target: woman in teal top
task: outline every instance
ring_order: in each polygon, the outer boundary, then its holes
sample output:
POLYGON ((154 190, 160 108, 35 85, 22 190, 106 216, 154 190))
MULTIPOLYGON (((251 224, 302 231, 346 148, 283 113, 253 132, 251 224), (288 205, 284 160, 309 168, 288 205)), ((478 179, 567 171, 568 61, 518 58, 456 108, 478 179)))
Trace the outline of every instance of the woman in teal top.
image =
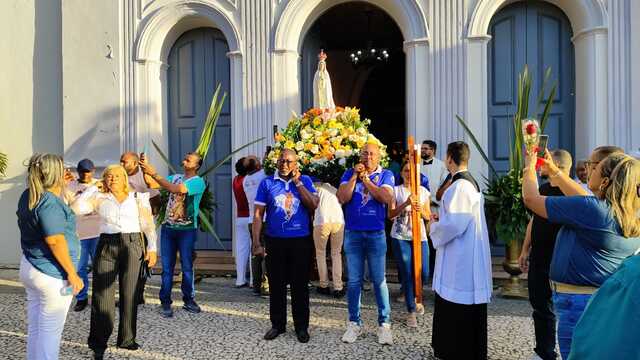
POLYGON ((83 282, 76 272, 76 267, 80 245, 76 233, 75 215, 61 198, 65 183, 62 157, 51 154, 36 154, 31 157, 27 171, 28 189, 23 192, 18 203, 17 215, 23 256, 20 265, 20 279, 26 289, 27 329, 27 359, 58 359, 60 341, 68 309, 73 298, 83 287, 83 282))
MULTIPOLYGON (((640 200, 637 193, 637 188, 640 183, 640 161, 623 154, 613 154, 600 161, 589 175, 589 187, 595 196, 544 197, 538 193, 537 180, 535 173, 535 153, 528 158, 523 179, 523 198, 526 206, 538 215, 552 222, 563 225, 557 236, 550 272, 552 283, 554 305, 558 318, 558 341, 562 358, 566 360, 571 349, 571 341, 575 325, 592 295, 615 271, 625 258, 633 254, 640 246, 640 221, 637 215, 640 210, 640 200)), ((564 176, 554 169, 550 167, 549 175, 553 177, 564 176)))

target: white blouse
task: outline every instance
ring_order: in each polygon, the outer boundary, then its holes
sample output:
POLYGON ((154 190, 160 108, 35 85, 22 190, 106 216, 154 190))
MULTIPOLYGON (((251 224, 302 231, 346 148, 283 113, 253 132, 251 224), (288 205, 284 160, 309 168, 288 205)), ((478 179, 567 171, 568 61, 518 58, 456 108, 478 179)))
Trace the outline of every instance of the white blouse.
POLYGON ((144 232, 147 238, 148 243, 147 250, 154 252, 157 250, 157 237, 149 200, 149 193, 129 192, 128 197, 120 204, 112 193, 102 193, 94 186, 88 189, 75 200, 71 206, 75 213, 79 215, 89 214, 95 211, 100 217, 100 233, 110 234, 123 233, 135 233, 144 232))

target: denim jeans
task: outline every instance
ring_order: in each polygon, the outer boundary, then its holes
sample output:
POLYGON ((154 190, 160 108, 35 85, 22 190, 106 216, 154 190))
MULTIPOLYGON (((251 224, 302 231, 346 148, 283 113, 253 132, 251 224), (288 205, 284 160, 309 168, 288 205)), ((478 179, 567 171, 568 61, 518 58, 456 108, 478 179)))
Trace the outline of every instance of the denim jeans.
POLYGON ((184 303, 194 301, 195 294, 193 264, 193 255, 194 245, 197 238, 197 230, 176 230, 163 226, 161 232, 161 240, 162 282, 159 296, 162 304, 172 304, 171 293, 173 282, 173 269, 175 268, 177 253, 180 253, 182 280, 181 287, 184 303))
POLYGON ((78 266, 78 276, 83 280, 84 286, 82 290, 76 295, 76 300, 86 300, 88 297, 88 293, 89 283, 88 281, 89 263, 90 260, 93 265, 96 250, 99 238, 93 238, 80 240, 81 252, 79 261, 78 266))
MULTIPOLYGON (((401 282, 405 296, 405 301, 408 313, 417 311, 416 310, 414 278, 413 261, 413 242, 411 241, 403 240, 392 238, 392 245, 398 268, 401 282)), ((427 241, 422 241, 421 246, 421 252, 422 272, 421 277, 423 284, 427 281, 429 274, 429 249, 427 241)))
POLYGON ((378 321, 379 325, 390 322, 390 311, 389 294, 385 276, 386 254, 386 238, 384 230, 376 231, 355 231, 345 230, 345 237, 344 246, 349 274, 347 286, 349 321, 362 324, 360 314, 361 294, 361 290, 364 272, 364 261, 367 261, 378 308, 378 321))
POLYGON ((553 292, 553 300, 554 306, 558 320, 558 325, 557 334, 558 342, 562 359, 567 359, 570 352, 573 333, 576 324, 580 318, 592 294, 572 294, 553 292))

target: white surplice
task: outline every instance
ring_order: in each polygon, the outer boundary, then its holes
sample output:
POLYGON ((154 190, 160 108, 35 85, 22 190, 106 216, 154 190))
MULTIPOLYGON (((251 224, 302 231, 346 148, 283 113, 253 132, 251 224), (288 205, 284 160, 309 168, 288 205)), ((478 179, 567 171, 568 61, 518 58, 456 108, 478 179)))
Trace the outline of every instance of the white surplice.
POLYGON ((432 223, 430 227, 430 236, 436 251, 436 256, 433 283, 433 290, 443 298, 454 303, 467 305, 489 303, 492 292, 492 277, 491 260, 487 227, 484 212, 484 202, 482 194, 478 192, 472 183, 463 179, 458 179, 443 194, 439 211, 439 221, 432 223))

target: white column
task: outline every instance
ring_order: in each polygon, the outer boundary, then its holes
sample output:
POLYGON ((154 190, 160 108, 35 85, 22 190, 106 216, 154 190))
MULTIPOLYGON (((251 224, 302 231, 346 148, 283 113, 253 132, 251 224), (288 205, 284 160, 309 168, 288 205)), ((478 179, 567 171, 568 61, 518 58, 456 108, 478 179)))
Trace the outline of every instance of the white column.
POLYGON ((135 103, 136 121, 136 147, 126 149, 129 151, 134 151, 138 152, 143 151, 146 147, 147 155, 151 163, 158 164, 159 170, 166 174, 168 170, 160 156, 153 147, 152 140, 158 145, 167 156, 169 148, 168 143, 168 117, 166 80, 168 65, 160 61, 154 60, 141 60, 135 63, 138 84, 135 103))
MULTIPOLYGON (((640 100, 640 68, 637 66, 632 66, 630 70, 631 82, 631 93, 630 98, 632 99, 630 108, 631 114, 631 127, 630 132, 631 140, 630 149, 633 150, 640 151, 640 115, 640 100)), ((632 1, 630 9, 630 18, 635 20, 630 21, 630 38, 631 64, 640 64, 640 20, 640 1, 632 1)))
MULTIPOLYGON (((487 45, 492 36, 487 35, 467 38, 466 46, 467 50, 466 73, 466 107, 465 112, 466 116, 465 120, 484 151, 488 155, 489 150, 488 143, 488 96, 487 71, 488 67, 487 60, 487 45)), ((482 175, 486 176, 490 175, 488 166, 472 143, 468 135, 465 134, 465 140, 469 145, 471 149, 471 154, 470 171, 477 176, 482 175)))
POLYGON ((630 97, 631 93, 630 64, 630 0, 618 0, 609 2, 608 12, 609 18, 608 44, 609 48, 609 94, 609 125, 608 144, 621 146, 625 149, 629 149, 631 142, 631 119, 631 110, 630 97))
MULTIPOLYGON (((272 91, 273 97, 273 123, 281 128, 285 126, 291 116, 292 111, 298 113, 302 112, 299 91, 299 75, 300 57, 298 52, 294 50, 284 49, 275 49, 273 59, 273 87, 272 91)), ((271 139, 266 143, 272 143, 271 139)))
POLYGON ((579 32, 573 39, 575 49, 576 73, 575 120, 576 158, 587 158, 592 149, 598 146, 607 144, 609 139, 608 102, 608 60, 607 55, 608 47, 607 32, 606 28, 595 28, 579 32))
POLYGON ((433 119, 430 118, 429 105, 429 46, 427 38, 404 41, 404 50, 406 54, 406 103, 407 108, 406 121, 407 135, 413 135, 417 144, 421 141, 430 137, 429 130, 433 128, 433 119))
MULTIPOLYGON (((242 53, 239 51, 228 52, 227 56, 230 60, 230 72, 231 84, 229 98, 231 102, 231 113, 232 151, 252 140, 248 137, 246 117, 244 116, 243 85, 245 83, 242 65, 242 53)), ((234 157, 234 162, 237 157, 243 156, 239 154, 234 157)), ((247 153, 246 149, 243 153, 247 153)))

